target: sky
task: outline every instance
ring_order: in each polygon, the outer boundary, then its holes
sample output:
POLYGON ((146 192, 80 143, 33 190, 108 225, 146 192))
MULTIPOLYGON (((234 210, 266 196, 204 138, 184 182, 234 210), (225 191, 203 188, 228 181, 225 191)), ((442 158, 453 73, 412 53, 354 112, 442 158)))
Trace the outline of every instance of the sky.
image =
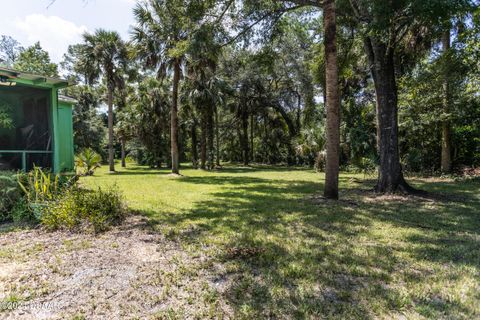
POLYGON ((60 62, 69 45, 81 42, 81 36, 85 31, 92 32, 98 28, 118 31, 126 41, 129 37, 130 26, 134 23, 132 11, 136 0, 57 0, 51 5, 52 0, 18 0, 8 1, 2 0, 2 7, 3 16, 0 20, 0 34, 11 36, 26 47, 40 41, 43 48, 49 52, 53 62, 60 62))

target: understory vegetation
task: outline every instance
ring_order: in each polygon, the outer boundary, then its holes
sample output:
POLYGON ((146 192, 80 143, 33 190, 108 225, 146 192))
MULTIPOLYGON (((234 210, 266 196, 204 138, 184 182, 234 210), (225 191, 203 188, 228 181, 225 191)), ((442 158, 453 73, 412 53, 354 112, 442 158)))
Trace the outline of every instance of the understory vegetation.
POLYGON ((48 229, 52 230, 61 229, 65 229, 73 231, 83 230, 92 231, 96 233, 107 230, 111 226, 117 224, 125 218, 126 210, 117 189, 111 188, 106 191, 99 189, 90 191, 77 188, 70 188, 63 197, 48 207, 43 213, 40 219, 42 224, 48 229))
POLYGON ((12 172, 1 172, 0 177, 0 222, 14 222, 18 224, 40 224, 50 230, 63 229, 73 231, 89 231, 97 233, 107 230, 111 226, 117 224, 123 220, 126 213, 126 209, 119 191, 113 188, 106 190, 98 189, 94 191, 86 190, 77 186, 78 176, 72 175, 56 175, 35 166, 30 173, 12 172))
POLYGON ((12 218, 12 210, 20 200, 21 196, 20 189, 17 178, 16 174, 9 172, 0 172, 0 222, 3 222, 7 220, 12 218))

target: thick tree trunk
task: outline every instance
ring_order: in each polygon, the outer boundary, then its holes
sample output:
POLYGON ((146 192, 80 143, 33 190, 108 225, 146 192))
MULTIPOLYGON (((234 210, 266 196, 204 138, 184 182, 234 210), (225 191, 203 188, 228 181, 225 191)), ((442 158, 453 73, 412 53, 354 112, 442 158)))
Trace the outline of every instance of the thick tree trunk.
POLYGON ((177 58, 174 64, 174 71, 173 84, 172 97, 171 120, 171 149, 172 169, 172 173, 179 174, 179 167, 178 128, 178 96, 181 70, 180 69, 180 62, 177 58))
POLYGON ((385 44, 373 38, 365 38, 365 48, 368 56, 375 87, 376 95, 377 125, 377 138, 379 158, 380 163, 377 183, 375 189, 376 192, 383 193, 392 193, 398 191, 413 193, 416 190, 409 186, 404 179, 400 162, 398 143, 398 104, 393 51, 388 48, 385 44))
POLYGON ((108 85, 108 94, 107 92, 108 98, 108 140, 109 162, 109 171, 111 172, 115 172, 114 157, 114 138, 113 121, 114 123, 113 116, 113 87, 110 85, 108 85))
POLYGON ((197 143, 198 145, 197 136, 196 123, 195 121, 192 125, 191 129, 191 133, 192 153, 192 165, 194 169, 197 169, 198 167, 198 156, 197 143))
POLYGON ((126 168, 126 157, 125 142, 125 138, 122 137, 121 140, 121 166, 122 168, 126 168))
POLYGON ((219 128, 219 124, 218 109, 219 108, 215 107, 215 127, 216 145, 216 166, 219 167, 221 166, 220 159, 220 147, 219 128))
POLYGON ((340 115, 340 103, 338 81, 337 49, 336 44, 336 21, 335 0, 326 0, 324 3, 324 17, 325 47, 326 69, 326 106, 327 110, 326 143, 326 152, 327 150, 326 161, 325 182, 324 197, 332 199, 338 199, 339 171, 339 163, 340 115))
MULTIPOLYGON (((444 119, 442 122, 442 130, 441 167, 441 171, 445 173, 450 173, 452 169, 451 151, 451 147, 450 120, 444 119)), ((450 111, 450 106, 451 100, 449 79, 448 72, 444 76, 444 81, 443 88, 444 92, 443 111, 444 114, 448 115, 450 111)), ((447 55, 450 48, 450 29, 444 32, 442 39, 442 44, 445 56, 447 55)))
POLYGON ((254 148, 254 117, 253 112, 250 116, 250 152, 251 154, 250 159, 253 161, 255 161, 254 148))
POLYGON ((242 113, 242 139, 243 155, 243 159, 244 165, 249 165, 249 153, 248 124, 248 114, 245 110, 242 113))
POLYGON ((268 120, 266 114, 263 119, 264 129, 263 136, 263 144, 265 152, 263 156, 262 162, 264 163, 268 163, 269 159, 269 152, 268 145, 269 147, 268 138, 268 127, 267 122, 268 120))

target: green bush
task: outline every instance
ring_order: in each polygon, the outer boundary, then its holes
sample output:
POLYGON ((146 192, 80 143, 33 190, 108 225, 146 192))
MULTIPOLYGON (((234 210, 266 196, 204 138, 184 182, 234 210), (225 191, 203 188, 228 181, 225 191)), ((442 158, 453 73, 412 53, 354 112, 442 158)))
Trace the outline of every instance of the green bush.
POLYGON ((95 191, 73 188, 66 192, 62 198, 48 206, 41 218, 42 225, 51 230, 64 229, 75 231, 92 231, 96 233, 105 231, 112 225, 118 224, 124 219, 126 212, 122 197, 119 193, 117 189, 113 188, 106 190, 99 189, 95 191))
POLYGON ((26 175, 18 179, 18 183, 27 198, 29 203, 42 203, 48 201, 54 200, 60 192, 60 175, 53 175, 49 171, 41 169, 41 168, 34 166, 33 170, 26 175))
POLYGON ((75 162, 77 167, 82 175, 89 176, 93 175, 95 170, 101 166, 101 162, 102 160, 101 156, 92 149, 88 148, 77 155, 75 162))
POLYGON ((38 222, 38 217, 37 219, 38 214, 30 205, 26 197, 21 197, 16 203, 14 207, 12 208, 11 212, 11 216, 13 220, 14 223, 25 223, 38 222))
POLYGON ((0 172, 0 222, 3 222, 12 219, 12 210, 21 199, 22 195, 17 181, 17 174, 13 172, 0 172))
POLYGON ((19 176, 18 180, 18 184, 23 193, 23 201, 17 204, 12 213, 14 221, 18 222, 23 221, 39 221, 47 208, 60 198, 65 192, 71 188, 73 188, 78 180, 78 176, 63 176, 58 174, 54 175, 49 171, 35 166, 34 169, 27 174, 19 176))

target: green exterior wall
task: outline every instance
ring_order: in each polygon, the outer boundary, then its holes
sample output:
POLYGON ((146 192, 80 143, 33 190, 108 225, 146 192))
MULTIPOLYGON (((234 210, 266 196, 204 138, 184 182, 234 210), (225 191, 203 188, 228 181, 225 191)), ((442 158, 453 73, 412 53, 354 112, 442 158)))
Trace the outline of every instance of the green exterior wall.
POLYGON ((59 134, 58 135, 58 139, 59 139, 57 147, 58 153, 58 161, 59 167, 58 171, 62 172, 66 171, 68 172, 73 171, 74 167, 74 155, 73 134, 72 111, 72 105, 65 102, 59 101, 58 108, 57 126, 59 134))

